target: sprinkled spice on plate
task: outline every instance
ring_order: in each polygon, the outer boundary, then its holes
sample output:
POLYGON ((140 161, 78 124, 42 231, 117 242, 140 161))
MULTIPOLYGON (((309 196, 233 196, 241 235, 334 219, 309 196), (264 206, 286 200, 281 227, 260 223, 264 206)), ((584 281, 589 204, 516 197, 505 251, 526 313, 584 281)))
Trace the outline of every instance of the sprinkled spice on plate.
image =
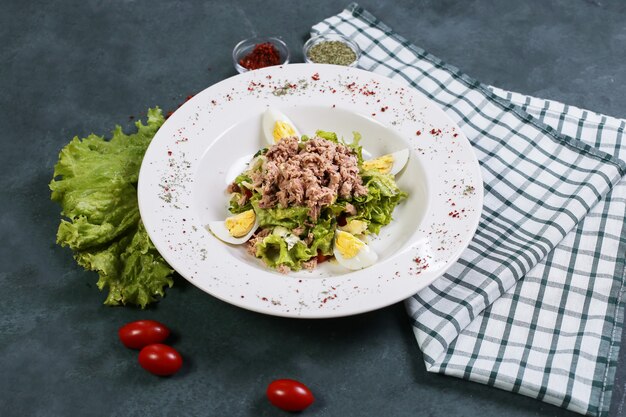
POLYGON ((331 40, 329 41, 323 41, 318 43, 311 47, 307 54, 307 56, 312 62, 326 64, 332 64, 348 66, 354 62, 357 58, 355 51, 345 43, 340 41, 331 40))

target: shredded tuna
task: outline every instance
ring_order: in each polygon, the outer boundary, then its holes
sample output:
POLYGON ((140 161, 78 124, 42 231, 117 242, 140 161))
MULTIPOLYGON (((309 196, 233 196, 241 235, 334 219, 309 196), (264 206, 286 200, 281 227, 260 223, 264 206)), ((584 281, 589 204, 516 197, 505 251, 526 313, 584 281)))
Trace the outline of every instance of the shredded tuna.
POLYGON ((259 202, 259 207, 264 208, 298 206, 305 206, 309 208, 309 216, 314 220, 318 218, 322 209, 330 205, 338 198, 346 199, 367 194, 367 188, 363 186, 357 163, 357 158, 348 147, 317 137, 306 142, 303 148, 299 149, 297 137, 283 139, 269 149, 265 155, 266 160, 263 169, 252 174, 253 186, 263 195, 259 202))
POLYGON ((311 271, 316 268, 317 264, 317 259, 318 258, 314 257, 313 258, 309 260, 302 263, 302 267, 307 270, 311 271))
POLYGON ((353 205, 349 203, 346 203, 345 206, 345 210, 348 215, 356 215, 357 213, 356 207, 353 205))
POLYGON ((292 229, 292 233, 297 236, 301 236, 306 230, 306 227, 302 225, 292 229))
POLYGON ((277 266, 277 271, 281 273, 286 274, 290 272, 291 270, 289 267, 283 264, 277 266))
POLYGON ((247 202, 249 199, 249 195, 246 193, 242 193, 240 197, 237 202, 238 205, 240 206, 244 206, 247 202))
POLYGON ((256 245, 257 241, 255 241, 252 237, 251 239, 247 241, 245 247, 246 251, 248 254, 256 257, 256 245))
POLYGON ((237 193, 241 191, 239 185, 233 182, 234 183, 229 184, 227 188, 227 192, 230 193, 237 193))

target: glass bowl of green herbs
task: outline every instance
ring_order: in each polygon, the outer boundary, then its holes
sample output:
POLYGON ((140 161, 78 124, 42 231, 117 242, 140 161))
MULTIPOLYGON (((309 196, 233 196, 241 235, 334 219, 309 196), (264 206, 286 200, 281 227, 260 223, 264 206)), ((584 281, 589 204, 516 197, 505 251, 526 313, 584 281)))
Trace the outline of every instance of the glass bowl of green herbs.
POLYGON ((330 64, 348 66, 352 67, 356 66, 361 55, 361 51, 358 45, 352 40, 342 35, 336 34, 323 34, 311 38, 303 45, 303 53, 305 61, 309 63, 330 64))

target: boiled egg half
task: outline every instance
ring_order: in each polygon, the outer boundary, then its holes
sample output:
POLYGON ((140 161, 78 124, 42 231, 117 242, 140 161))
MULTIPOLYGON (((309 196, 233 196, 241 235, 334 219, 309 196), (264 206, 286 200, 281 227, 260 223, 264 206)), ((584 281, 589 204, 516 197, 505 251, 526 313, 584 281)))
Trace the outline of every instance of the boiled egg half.
POLYGON ((215 221, 209 222, 208 227, 211 232, 219 239, 227 243, 234 244, 242 244, 249 240, 258 227, 258 222, 254 210, 251 209, 227 218, 223 221, 215 221))
POLYGON ((290 119, 281 112, 276 109, 268 108, 262 116, 262 126, 263 134, 267 142, 270 146, 273 145, 284 138, 295 136, 300 137, 300 133, 290 119))
POLYGON ((338 263, 343 266, 351 270, 359 270, 371 266, 378 260, 378 256, 367 244, 348 232, 337 230, 335 234, 333 253, 338 263))
POLYGON ((388 154, 369 160, 363 161, 362 166, 364 170, 376 171, 387 174, 395 175, 403 169, 407 162, 409 157, 409 149, 404 149, 399 151, 388 154))

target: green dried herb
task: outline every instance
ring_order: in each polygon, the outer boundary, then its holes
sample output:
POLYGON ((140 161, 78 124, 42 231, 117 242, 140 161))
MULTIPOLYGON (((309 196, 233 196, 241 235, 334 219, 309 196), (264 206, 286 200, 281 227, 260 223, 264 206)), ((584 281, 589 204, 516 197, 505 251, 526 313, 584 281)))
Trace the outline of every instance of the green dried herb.
POLYGON ((308 51, 307 56, 311 61, 317 63, 341 65, 347 66, 353 63, 357 58, 355 51, 345 43, 340 41, 323 41, 316 44, 308 51))

